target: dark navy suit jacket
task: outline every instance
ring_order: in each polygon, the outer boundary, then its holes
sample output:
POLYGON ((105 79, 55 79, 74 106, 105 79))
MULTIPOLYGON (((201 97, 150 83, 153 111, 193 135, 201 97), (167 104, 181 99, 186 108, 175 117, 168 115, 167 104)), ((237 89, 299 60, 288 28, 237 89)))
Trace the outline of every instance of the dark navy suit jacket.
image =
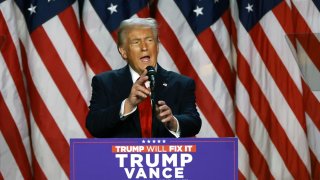
MULTIPOLYGON (((131 138, 138 137, 142 137, 138 109, 124 120, 120 120, 120 116, 119 114, 122 101, 129 96, 133 84, 129 67, 128 65, 123 68, 102 73, 93 77, 92 82, 92 97, 90 102, 89 111, 86 122, 86 127, 94 137, 127 137, 131 138)), ((179 122, 181 137, 190 137, 195 135, 199 132, 201 125, 201 120, 197 111, 195 103, 195 82, 190 78, 170 71, 166 71, 157 64, 156 85, 155 90, 156 96, 156 100, 164 100, 171 109, 173 114, 179 122)), ((174 137, 162 123, 154 117, 152 125, 152 137, 174 137)))

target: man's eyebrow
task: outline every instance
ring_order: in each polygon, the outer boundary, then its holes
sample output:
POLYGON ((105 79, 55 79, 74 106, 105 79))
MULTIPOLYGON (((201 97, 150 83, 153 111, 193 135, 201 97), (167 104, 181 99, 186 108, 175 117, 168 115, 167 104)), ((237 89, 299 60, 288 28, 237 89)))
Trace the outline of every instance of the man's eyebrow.
POLYGON ((141 40, 141 38, 132 38, 134 39, 130 39, 130 41, 141 40))

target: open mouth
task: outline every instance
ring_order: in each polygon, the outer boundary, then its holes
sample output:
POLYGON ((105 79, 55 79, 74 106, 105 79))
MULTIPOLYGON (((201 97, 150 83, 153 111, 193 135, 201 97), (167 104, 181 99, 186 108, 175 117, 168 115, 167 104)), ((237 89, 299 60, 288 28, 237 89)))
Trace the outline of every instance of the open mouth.
POLYGON ((150 62, 150 56, 144 56, 139 59, 143 62, 150 62))

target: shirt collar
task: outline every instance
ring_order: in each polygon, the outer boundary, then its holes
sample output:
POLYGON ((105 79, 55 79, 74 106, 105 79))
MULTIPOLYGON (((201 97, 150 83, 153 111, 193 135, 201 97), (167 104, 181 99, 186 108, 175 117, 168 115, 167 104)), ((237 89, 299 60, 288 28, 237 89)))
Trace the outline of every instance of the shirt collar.
MULTIPOLYGON (((137 72, 133 70, 133 69, 129 64, 129 69, 131 74, 132 80, 132 82, 136 82, 136 81, 140 76, 137 72)), ((157 66, 156 64, 155 70, 157 71, 157 66)), ((147 82, 149 82, 148 80, 147 82)))

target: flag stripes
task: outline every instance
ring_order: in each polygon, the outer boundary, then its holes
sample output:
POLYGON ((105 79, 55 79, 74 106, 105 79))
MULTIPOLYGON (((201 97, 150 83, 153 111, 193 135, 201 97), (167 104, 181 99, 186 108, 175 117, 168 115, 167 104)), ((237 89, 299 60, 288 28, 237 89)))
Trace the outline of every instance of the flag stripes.
MULTIPOLYGON (((7 166, 5 166, 1 167, 0 179, 4 179, 4 177, 12 179, 23 179, 24 177, 22 173, 23 170, 19 169, 19 167, 16 162, 15 158, 11 151, 11 150, 6 143, 5 137, 3 136, 1 132, 0 133, 0 143, 1 147, 0 152, 1 157, 0 162, 2 164, 7 166)), ((25 176, 27 178, 31 176, 25 176)))
MULTIPOLYGON (((6 122, 2 121, 0 123, 0 128, 3 139, 0 141, 2 146, 0 147, 7 146, 9 150, 1 152, 1 156, 3 159, 8 156, 9 152, 13 159, 14 157, 14 162, 17 163, 17 167, 21 173, 22 177, 27 179, 32 177, 31 174, 31 169, 30 164, 26 150, 23 143, 29 141, 29 138, 25 139, 21 139, 20 132, 14 121, 14 119, 11 115, 8 108, 5 103, 4 99, 2 95, 0 95, 0 110, 1 116, 2 118, 7 120, 6 122)), ((2 162, 4 166, 8 162, 2 162)), ((7 171, 11 171, 8 168, 7 171)), ((7 167, 2 167, 5 168, 7 167)))
POLYGON ((205 52, 201 50, 201 45, 194 41, 196 38, 184 21, 183 15, 168 7, 173 7, 177 6, 172 2, 168 5, 169 2, 159 1, 156 17, 161 27, 160 29, 160 40, 174 61, 177 67, 181 73, 191 77, 195 80, 197 88, 196 89, 196 97, 207 97, 197 99, 197 104, 202 112, 213 128, 216 133, 220 136, 233 136, 233 129, 234 125, 232 115, 226 117, 224 112, 221 110, 227 110, 227 108, 220 108, 219 106, 230 102, 215 102, 218 100, 223 101, 223 99, 216 96, 219 92, 226 88, 220 76, 218 76, 213 80, 211 74, 217 72, 211 63, 205 52), (222 89, 214 90, 213 82, 216 82, 220 84, 222 89), (187 47, 191 42, 194 48, 188 51, 187 47), (202 51, 202 54, 191 51, 195 49, 202 51), (210 73, 208 74, 202 74, 200 68, 207 68, 202 72, 210 73), (176 19, 181 19, 181 25, 177 24, 176 19), (202 57, 191 57, 198 54, 202 57), (219 119, 222 121, 214 121, 214 119, 219 119), (167 35, 163 38, 161 34, 167 35), (168 17, 163 17, 164 14, 168 17), (194 59, 193 62, 189 59, 194 59), (181 31, 182 28, 185 31, 181 31), (216 94, 213 92, 216 91, 216 94))
MULTIPOLYGON (((22 53, 23 57, 23 63, 25 71, 26 79, 27 79, 30 97, 30 101, 32 121, 32 127, 34 130, 32 136, 38 135, 32 138, 38 142, 42 139, 45 139, 52 150, 57 159, 60 163, 65 172, 65 173, 69 173, 69 161, 68 154, 69 148, 68 143, 65 138, 59 127, 49 111, 47 107, 47 103, 44 102, 36 87, 32 78, 31 72, 30 72, 28 63, 24 53, 22 53), (44 123, 42 119, 47 119, 44 123), (37 127, 38 128, 34 128, 36 123, 37 127)), ((34 146, 34 151, 38 150, 39 146, 34 146)), ((42 155, 40 154, 35 153, 37 159, 37 155, 42 155)), ((41 167, 42 161, 39 161, 41 167)), ((22 52, 25 50, 22 48, 22 52)), ((43 146, 39 151, 43 148, 43 146)), ((49 157, 51 156, 46 156, 49 157)))
POLYGON ((0 0, 0 35, 7 35, 0 57, 0 179, 69 179, 69 138, 81 138, 92 137, 85 128, 85 123, 91 91, 90 85, 91 79, 95 74, 123 67, 126 63, 117 52, 117 28, 123 19, 138 17, 153 17, 159 22, 159 64, 166 69, 186 75, 194 79, 196 84, 197 109, 203 121, 201 130, 197 137, 238 137, 239 179, 320 179, 320 99, 317 89, 316 76, 311 82, 309 71, 320 73, 320 37, 315 33, 320 33, 320 1, 281 0, 263 1, 254 0, 210 1, 192 0, 188 1, 142 0, 133 1, 121 0, 83 0, 79 9, 78 0, 46 1, 0 0))
POLYGON ((22 71, 21 73, 19 50, 19 42, 16 29, 16 20, 14 14, 10 9, 12 9, 12 1, 6 1, 0 3, 0 35, 4 35, 5 41, 3 45, 0 45, 1 50, 0 55, 0 120, 0 168, 1 176, 14 179, 18 178, 23 179, 29 179, 32 177, 31 158, 31 149, 29 133, 29 123, 26 93, 24 85, 22 71))

